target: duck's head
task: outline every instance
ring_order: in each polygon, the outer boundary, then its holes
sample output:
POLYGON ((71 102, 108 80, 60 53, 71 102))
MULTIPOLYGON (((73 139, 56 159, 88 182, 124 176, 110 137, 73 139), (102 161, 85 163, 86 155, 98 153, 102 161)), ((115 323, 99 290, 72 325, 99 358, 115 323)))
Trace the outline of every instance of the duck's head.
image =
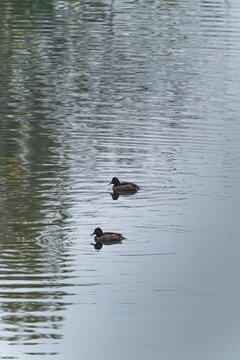
POLYGON ((98 228, 96 228, 92 234, 91 235, 97 234, 95 235, 99 236, 102 236, 103 234, 102 230, 99 226, 98 228))
POLYGON ((114 186, 119 186, 120 182, 118 178, 117 177, 113 177, 110 183, 109 182, 109 186, 110 184, 114 184, 114 186))

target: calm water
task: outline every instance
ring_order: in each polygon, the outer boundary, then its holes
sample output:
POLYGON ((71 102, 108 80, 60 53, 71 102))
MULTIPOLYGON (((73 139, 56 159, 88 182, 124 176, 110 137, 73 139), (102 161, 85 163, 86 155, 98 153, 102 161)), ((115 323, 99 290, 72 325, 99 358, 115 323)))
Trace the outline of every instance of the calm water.
POLYGON ((195 1, 159 0, 34 1, 0 0, 0 276, 0 359, 106 360, 110 359, 223 360, 239 360, 240 352, 240 273, 239 214, 240 192, 240 100, 240 5, 238 0, 195 1), (122 244, 104 247, 99 251, 94 249, 90 235, 98 225, 104 230, 120 232, 127 238, 122 244), (138 193, 113 199, 108 184, 113 176, 136 182, 142 188, 138 193))

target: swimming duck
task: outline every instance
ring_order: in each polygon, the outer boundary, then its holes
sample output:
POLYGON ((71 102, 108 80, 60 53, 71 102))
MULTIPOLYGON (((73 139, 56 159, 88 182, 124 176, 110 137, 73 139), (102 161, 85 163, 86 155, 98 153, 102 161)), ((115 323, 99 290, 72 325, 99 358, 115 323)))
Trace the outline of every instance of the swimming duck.
POLYGON ((108 244, 112 244, 121 242, 124 238, 125 239, 120 233, 107 232, 103 232, 101 228, 97 227, 91 235, 96 235, 94 239, 95 239, 96 243, 108 244))
POLYGON ((113 184, 113 188, 112 188, 114 192, 119 193, 133 193, 139 190, 140 188, 139 186, 131 182, 120 182, 118 178, 114 176, 109 184, 113 184))

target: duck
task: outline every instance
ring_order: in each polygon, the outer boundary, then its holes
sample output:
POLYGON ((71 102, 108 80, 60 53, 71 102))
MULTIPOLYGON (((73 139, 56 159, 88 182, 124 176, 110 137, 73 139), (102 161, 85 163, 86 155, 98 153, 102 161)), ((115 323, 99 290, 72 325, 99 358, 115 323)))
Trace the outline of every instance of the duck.
POLYGON ((119 243, 126 238, 121 235, 123 234, 111 232, 103 232, 101 228, 99 227, 94 230, 94 231, 91 235, 91 236, 95 234, 96 235, 94 239, 95 239, 96 243, 101 243, 107 245, 113 244, 115 243, 119 243))
POLYGON ((108 185, 113 184, 113 185, 112 189, 114 193, 134 193, 140 189, 141 188, 137 185, 131 182, 120 182, 120 181, 117 177, 113 177, 110 183, 108 185))

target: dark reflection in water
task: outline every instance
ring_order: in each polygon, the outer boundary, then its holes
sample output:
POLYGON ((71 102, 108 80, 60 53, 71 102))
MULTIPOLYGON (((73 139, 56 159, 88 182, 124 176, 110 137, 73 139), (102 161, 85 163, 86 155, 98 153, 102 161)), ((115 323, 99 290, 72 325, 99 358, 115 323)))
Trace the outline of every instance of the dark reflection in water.
POLYGON ((239 232, 239 115, 239 30, 240 6, 236 0, 208 2, 161 0, 96 1, 52 0, 47 1, 25 0, 1 0, 0 5, 0 297, 0 358, 29 359, 35 357, 70 359, 147 358, 188 359, 237 360, 239 324, 238 304, 239 232), (98 224, 128 235, 122 246, 103 246, 99 243, 92 244, 98 252, 89 245, 88 234, 98 224), (132 179, 143 186, 140 192, 130 194, 108 193, 107 183, 115 174, 124 179, 132 179))
POLYGON ((111 196, 113 200, 118 200, 118 199, 120 195, 118 193, 112 192, 114 193, 109 193, 111 196))
POLYGON ((122 197, 126 197, 134 195, 136 192, 137 191, 134 191, 130 192, 132 191, 128 192, 120 193, 115 192, 109 193, 113 200, 118 200, 118 198, 122 196, 122 197))
POLYGON ((116 241, 108 242, 110 241, 106 242, 102 242, 96 241, 98 242, 92 243, 89 245, 93 245, 96 250, 101 250, 104 244, 105 245, 111 245, 122 244, 122 241, 116 241))

